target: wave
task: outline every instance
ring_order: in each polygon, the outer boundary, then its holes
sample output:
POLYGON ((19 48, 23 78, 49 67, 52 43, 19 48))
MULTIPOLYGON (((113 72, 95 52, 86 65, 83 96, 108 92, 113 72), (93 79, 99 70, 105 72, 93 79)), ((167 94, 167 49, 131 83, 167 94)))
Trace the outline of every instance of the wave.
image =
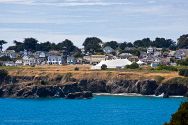
MULTIPOLYGON (((94 95, 99 96, 130 96, 143 97, 143 96, 148 97, 154 97, 163 98, 164 94, 163 92, 162 94, 157 96, 155 95, 145 95, 134 93, 120 93, 116 94, 108 93, 93 93, 94 95)), ((182 98, 185 96, 170 96, 168 97, 175 98, 182 98)))

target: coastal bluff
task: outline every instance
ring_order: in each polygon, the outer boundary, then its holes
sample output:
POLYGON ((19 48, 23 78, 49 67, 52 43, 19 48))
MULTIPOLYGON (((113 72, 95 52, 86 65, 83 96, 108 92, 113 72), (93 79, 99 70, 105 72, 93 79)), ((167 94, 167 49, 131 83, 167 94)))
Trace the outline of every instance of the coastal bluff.
POLYGON ((5 79, 3 83, 1 83, 0 90, 0 97, 23 98, 55 98, 78 99, 88 98, 87 99, 94 97, 92 93, 109 93, 113 94, 130 93, 134 93, 144 95, 154 95, 158 96, 159 95, 164 94, 164 97, 175 96, 188 96, 188 85, 176 82, 167 83, 171 81, 169 81, 165 83, 160 83, 160 85, 157 81, 148 79, 142 80, 109 80, 87 79, 79 79, 79 80, 72 78, 66 79, 68 78, 59 76, 55 77, 52 79, 43 76, 39 77, 13 76, 9 76, 9 77, 5 79))

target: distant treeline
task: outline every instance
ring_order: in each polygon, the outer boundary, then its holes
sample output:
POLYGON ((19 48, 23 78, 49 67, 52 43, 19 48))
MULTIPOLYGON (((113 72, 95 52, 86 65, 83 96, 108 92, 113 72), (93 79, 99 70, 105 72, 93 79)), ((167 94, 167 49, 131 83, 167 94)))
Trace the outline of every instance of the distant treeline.
MULTIPOLYGON (((169 49, 174 50, 182 48, 188 48, 188 34, 187 34, 180 36, 177 40, 177 42, 173 41, 172 39, 158 38, 152 41, 150 38, 145 38, 141 40, 137 40, 134 42, 127 42, 119 43, 116 41, 103 42, 100 38, 94 37, 90 37, 86 38, 83 44, 85 51, 85 52, 94 53, 98 53, 102 52, 102 48, 108 46, 116 50, 116 49, 121 50, 125 50, 126 47, 145 48, 149 47, 150 46, 160 48, 169 49)), ((34 52, 37 51, 44 51, 49 52, 47 51, 55 50, 60 51, 64 49, 69 53, 73 53, 77 52, 79 53, 82 51, 77 47, 75 46, 71 40, 65 39, 65 40, 61 42, 56 44, 48 41, 46 42, 39 42, 37 39, 33 38, 25 38, 22 42, 14 40, 14 46, 12 46, 8 47, 8 50, 14 50, 17 52, 25 50, 23 49, 29 50, 34 52)), ((8 43, 7 42, 3 40, 0 40, 0 49, 2 50, 3 43, 4 44, 8 43)))

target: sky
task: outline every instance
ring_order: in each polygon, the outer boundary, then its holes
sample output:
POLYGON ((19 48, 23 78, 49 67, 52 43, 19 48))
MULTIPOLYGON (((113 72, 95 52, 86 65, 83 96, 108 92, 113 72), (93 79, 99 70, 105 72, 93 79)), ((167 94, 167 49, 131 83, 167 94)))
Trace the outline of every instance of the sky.
POLYGON ((23 41, 23 39, 29 37, 33 37, 37 39, 41 42, 49 41, 57 43, 63 41, 64 39, 68 39, 72 40, 75 45, 81 47, 86 37, 91 37, 93 36, 101 38, 105 42, 115 40, 119 42, 133 42, 136 40, 148 37, 152 39, 159 37, 171 38, 171 39, 175 40, 181 35, 188 33, 188 0, 0 0, 0 39, 6 40, 8 44, 4 46, 6 48, 11 45, 13 45, 13 40, 23 41))

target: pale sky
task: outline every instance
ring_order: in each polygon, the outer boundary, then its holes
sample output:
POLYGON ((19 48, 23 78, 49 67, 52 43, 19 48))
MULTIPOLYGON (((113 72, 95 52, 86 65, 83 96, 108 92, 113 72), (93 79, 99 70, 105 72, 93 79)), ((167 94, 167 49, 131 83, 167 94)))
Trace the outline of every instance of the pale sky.
POLYGON ((21 41, 27 37, 33 37, 37 39, 41 42, 44 42, 48 40, 52 42, 60 42, 67 38, 73 41, 75 45, 81 47, 82 44, 86 37, 95 36, 101 38, 105 42, 111 40, 115 40, 119 42, 123 42, 125 41, 130 42, 147 37, 153 39, 156 37, 160 37, 171 38, 175 41, 180 35, 188 33, 188 0, 0 0, 0 39, 5 39, 8 43, 5 47, 12 45, 12 41, 15 40, 21 41))

